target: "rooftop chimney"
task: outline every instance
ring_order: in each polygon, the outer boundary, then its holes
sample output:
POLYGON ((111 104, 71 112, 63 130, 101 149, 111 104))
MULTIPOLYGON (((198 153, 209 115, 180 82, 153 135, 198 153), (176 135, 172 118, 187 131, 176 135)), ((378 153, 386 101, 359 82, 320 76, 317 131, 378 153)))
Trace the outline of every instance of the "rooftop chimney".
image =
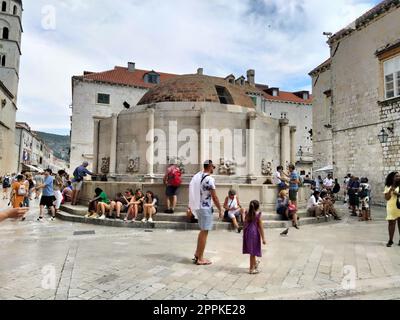
POLYGON ((247 79, 248 83, 252 86, 255 86, 255 70, 251 69, 247 71, 247 79))
POLYGON ((197 71, 197 75, 203 75, 204 73, 204 72, 203 68, 198 68, 197 71))
POLYGON ((135 63, 133 62, 128 62, 128 71, 130 72, 134 72, 135 70, 135 63))

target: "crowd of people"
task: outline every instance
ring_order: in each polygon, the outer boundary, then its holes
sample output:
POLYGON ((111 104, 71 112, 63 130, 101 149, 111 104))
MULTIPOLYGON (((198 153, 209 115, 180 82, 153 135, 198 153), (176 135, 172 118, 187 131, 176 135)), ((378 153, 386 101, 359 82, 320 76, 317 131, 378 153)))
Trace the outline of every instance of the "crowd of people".
MULTIPOLYGON (((60 205, 71 200, 72 189, 67 172, 63 170, 61 170, 54 174, 51 169, 47 169, 43 172, 34 174, 27 171, 22 171, 18 174, 7 174, 0 178, 3 191, 3 200, 9 200, 8 206, 10 206, 14 209, 21 208, 29 208, 32 200, 40 200, 40 212, 37 221, 43 221, 45 208, 47 208, 51 216, 50 220, 54 221, 56 214, 60 209, 60 205)), ((20 219, 25 220, 27 216, 23 215, 20 219)))
MULTIPOLYGON (((259 273, 259 259, 262 255, 261 245, 266 244, 260 203, 256 200, 251 201, 248 209, 243 208, 236 190, 230 190, 222 205, 217 196, 215 180, 212 176, 215 168, 211 160, 204 163, 204 169, 193 177, 189 186, 189 203, 187 213, 189 222, 199 224, 200 230, 193 262, 198 265, 210 265, 211 261, 203 257, 209 232, 213 229, 214 205, 219 211, 219 220, 228 221, 239 234, 243 231, 243 254, 250 255, 250 275, 259 273)), ((0 213, 0 221, 9 218, 25 219, 31 200, 40 199, 40 213, 37 220, 42 222, 45 207, 53 220, 62 203, 70 201, 72 205, 77 205, 85 176, 93 174, 87 169, 88 164, 86 162, 74 170, 72 177, 62 170, 55 174, 49 169, 39 174, 33 175, 29 172, 1 177, 1 182, 3 189, 3 200, 7 199, 12 208, 0 213)), ((308 214, 317 218, 333 216, 336 220, 341 220, 335 207, 341 187, 337 180, 330 173, 324 180, 319 175, 316 180, 302 179, 298 174, 294 165, 289 165, 286 172, 280 165, 273 176, 273 183, 277 186, 278 192, 276 211, 283 219, 291 221, 294 228, 299 229, 298 202, 298 190, 302 184, 311 184, 312 193, 307 204, 308 214)), ((88 218, 104 219, 109 218, 135 222, 141 214, 143 223, 152 222, 158 211, 159 203, 158 197, 151 191, 143 192, 140 188, 134 191, 129 189, 110 198, 101 188, 95 188, 95 194, 88 206, 88 218)), ((344 202, 349 204, 351 215, 359 217, 363 221, 371 221, 370 203, 371 199, 371 189, 367 178, 359 178, 350 174, 345 177, 343 185, 344 202)), ((400 173, 394 172, 387 177, 384 192, 387 203, 389 239, 387 246, 392 247, 397 222, 400 232, 400 173)), ((164 177, 167 201, 165 213, 172 214, 176 211, 178 193, 182 180, 182 174, 176 163, 170 163, 164 177)), ((280 235, 288 235, 288 229, 280 235)))

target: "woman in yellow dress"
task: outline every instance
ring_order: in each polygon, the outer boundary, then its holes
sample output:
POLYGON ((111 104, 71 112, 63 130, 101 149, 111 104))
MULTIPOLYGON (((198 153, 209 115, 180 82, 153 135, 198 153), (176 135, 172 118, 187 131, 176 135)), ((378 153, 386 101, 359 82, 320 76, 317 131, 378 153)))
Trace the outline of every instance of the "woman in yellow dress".
POLYGON ((389 225, 389 241, 386 247, 392 247, 394 243, 394 236, 396 228, 396 222, 398 223, 399 231, 400 233, 400 210, 397 206, 398 197, 400 197, 400 173, 396 172, 392 172, 392 173, 388 175, 385 185, 385 190, 384 192, 387 203, 387 218, 389 225))

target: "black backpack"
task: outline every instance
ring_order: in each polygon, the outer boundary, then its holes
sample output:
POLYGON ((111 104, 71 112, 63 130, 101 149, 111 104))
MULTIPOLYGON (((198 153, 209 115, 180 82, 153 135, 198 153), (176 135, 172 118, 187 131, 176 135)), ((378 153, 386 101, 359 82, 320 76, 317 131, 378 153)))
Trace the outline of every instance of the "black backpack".
POLYGON ((9 177, 5 177, 3 183, 4 186, 8 188, 9 186, 10 188, 10 178, 9 177))

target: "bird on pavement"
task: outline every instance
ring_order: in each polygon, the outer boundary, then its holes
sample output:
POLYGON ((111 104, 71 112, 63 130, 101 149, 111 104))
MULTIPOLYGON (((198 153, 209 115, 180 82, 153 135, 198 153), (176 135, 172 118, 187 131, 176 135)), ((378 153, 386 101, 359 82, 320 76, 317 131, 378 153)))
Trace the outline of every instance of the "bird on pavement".
POLYGON ((287 236, 289 232, 289 228, 287 229, 280 234, 282 236, 287 236))

